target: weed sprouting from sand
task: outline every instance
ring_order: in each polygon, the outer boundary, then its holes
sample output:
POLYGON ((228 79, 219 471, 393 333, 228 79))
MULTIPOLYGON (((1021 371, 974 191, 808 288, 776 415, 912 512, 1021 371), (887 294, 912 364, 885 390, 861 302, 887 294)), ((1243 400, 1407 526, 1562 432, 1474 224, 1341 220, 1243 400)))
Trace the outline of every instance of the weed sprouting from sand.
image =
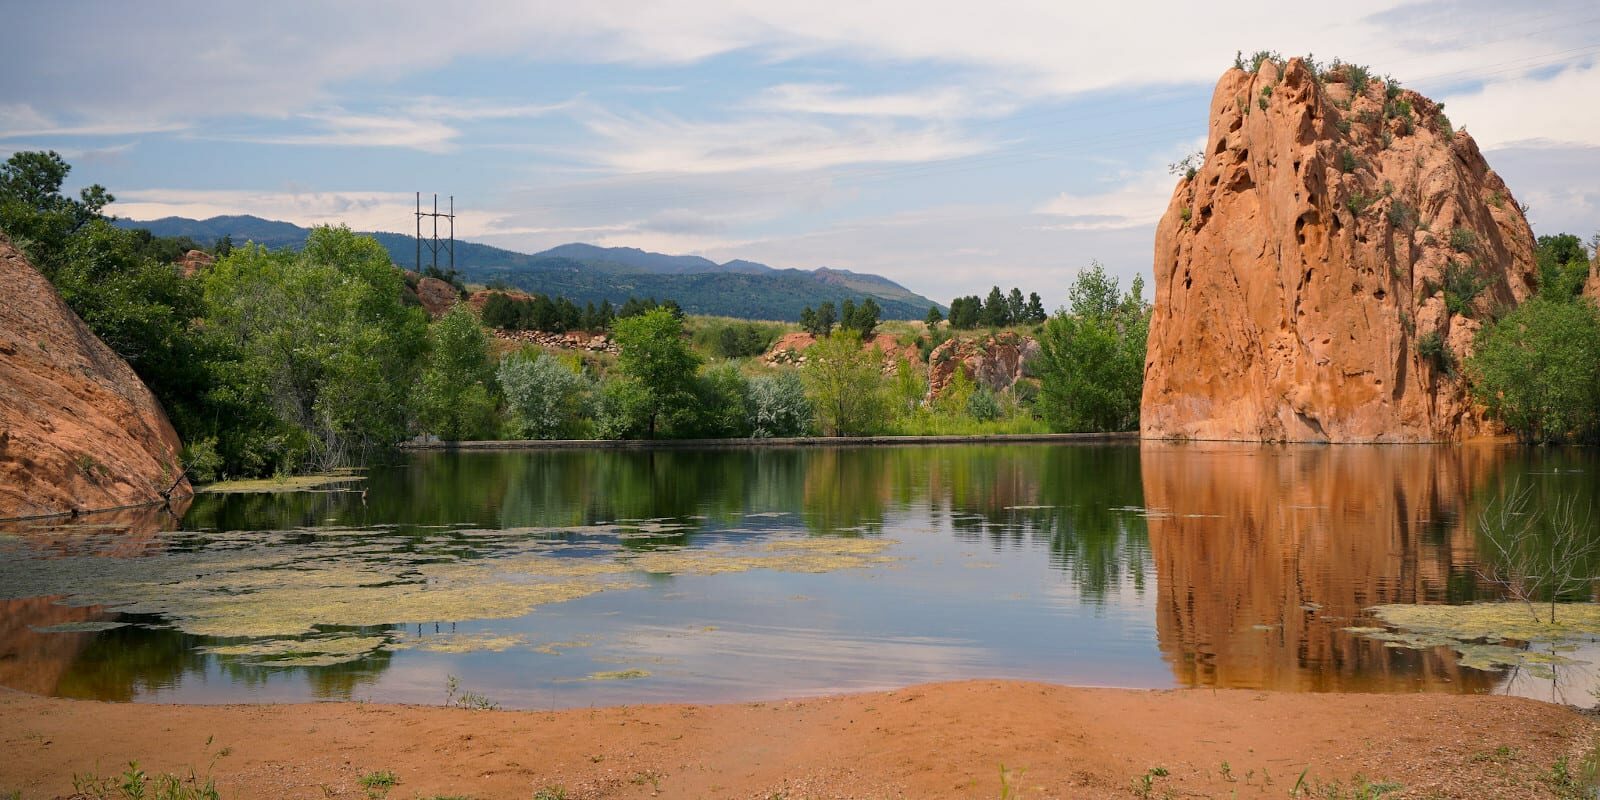
POLYGON ((1595 797, 1597 789, 1600 789, 1600 747, 1592 749, 1581 758, 1577 766, 1573 766, 1567 756, 1559 757, 1543 780, 1555 796, 1564 800, 1589 800, 1595 797))
POLYGON ((1141 798, 1148 798, 1152 796, 1156 779, 1166 777, 1171 773, 1164 767, 1158 766, 1149 769, 1134 781, 1134 794, 1141 798))
POLYGON ((462 689, 458 678, 449 674, 446 685, 446 706, 471 710, 487 711, 498 710, 500 705, 482 694, 462 689))
POLYGON ((534 793, 532 800, 568 800, 568 796, 564 787, 559 785, 552 785, 539 788, 534 793))
POLYGON ((375 800, 386 796, 391 789, 401 782, 395 772, 388 770, 383 770, 365 774, 359 780, 359 784, 365 791, 368 797, 375 800))
MULTIPOLYGON (((149 775, 134 761, 130 761, 121 775, 110 777, 100 777, 93 773, 73 774, 74 797, 83 800, 221 800, 211 773, 217 761, 231 753, 231 748, 223 748, 211 753, 214 737, 207 738, 204 751, 210 755, 205 774, 199 776, 192 766, 184 776, 165 773, 154 776, 149 775)), ((12 796, 20 798, 20 791, 12 796)))
POLYGON ((1348 785, 1336 780, 1325 782, 1314 779, 1307 781, 1308 769, 1302 772, 1294 787, 1288 795, 1292 798, 1310 798, 1314 800, 1378 800, 1392 793, 1399 792, 1404 788, 1401 784, 1391 781, 1371 781, 1359 774, 1355 775, 1348 785))
POLYGON ((1002 762, 999 768, 1001 789, 1000 800, 1022 800, 1022 795, 1020 790, 1013 781, 1019 781, 1025 771, 1021 768, 1008 769, 1002 762))

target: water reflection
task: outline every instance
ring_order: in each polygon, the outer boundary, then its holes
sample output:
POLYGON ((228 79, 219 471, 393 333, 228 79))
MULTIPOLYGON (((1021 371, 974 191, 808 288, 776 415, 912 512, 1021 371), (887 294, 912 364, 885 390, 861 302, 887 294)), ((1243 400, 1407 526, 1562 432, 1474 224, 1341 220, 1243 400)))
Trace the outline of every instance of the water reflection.
POLYGON ((80 571, 59 593, 16 596, 0 584, 0 685, 74 697, 195 702, 345 698, 438 702, 446 673, 511 707, 771 697, 979 676, 1138 686, 1205 685, 1324 691, 1547 691, 1524 676, 1462 668, 1450 649, 1401 650, 1348 632, 1375 603, 1458 603, 1493 594, 1476 575, 1476 511, 1512 484, 1529 483, 1544 497, 1574 492, 1593 498, 1592 452, 1461 447, 1285 447, 1150 443, 1142 445, 900 447, 686 451, 558 451, 420 454, 371 470, 359 490, 199 496, 181 516, 150 512, 74 526, 14 526, 0 537, 0 564, 68 564, 80 571), (411 605, 407 618, 387 619, 375 593, 483 585, 525 588, 530 564, 559 565, 571 578, 590 566, 602 570, 585 592, 497 616, 469 603, 411 605), (346 656, 293 660, 237 654, 264 635, 226 626, 301 585, 339 601, 311 634, 274 633, 274 648, 360 646, 346 656), (194 595, 206 611, 121 615, 91 603, 96 573, 128 595, 194 595), (742 564, 781 542, 847 540, 886 557, 794 559, 788 569, 742 564), (648 679, 598 682, 590 676, 636 668, 648 679))
POLYGON ((1382 603, 1462 602, 1477 595, 1471 527, 1463 524, 1474 491, 1502 469, 1510 451, 1500 448, 1446 447, 1261 447, 1233 445, 1148 443, 1143 449, 1142 468, 1159 595, 1156 611, 1161 648, 1183 684, 1299 690, 1375 691, 1450 688, 1482 691, 1495 683, 1493 673, 1459 669, 1447 651, 1398 649, 1342 631, 1363 619, 1363 609, 1382 603))

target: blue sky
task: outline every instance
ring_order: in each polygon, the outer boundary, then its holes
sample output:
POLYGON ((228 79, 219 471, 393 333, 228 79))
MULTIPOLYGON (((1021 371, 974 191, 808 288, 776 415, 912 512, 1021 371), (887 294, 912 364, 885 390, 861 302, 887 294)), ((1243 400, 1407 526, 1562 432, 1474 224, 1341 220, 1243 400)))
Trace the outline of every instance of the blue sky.
POLYGON ((75 164, 74 183, 101 182, 120 199, 110 210, 131 219, 245 213, 300 223, 345 222, 358 229, 410 230, 413 191, 456 195, 460 236, 528 252, 575 240, 799 267, 831 266, 881 273, 940 300, 1001 285, 1038 290, 1054 307, 1081 266, 1097 259, 1125 280, 1148 272, 1153 230, 1175 184, 1165 166, 1202 145, 1211 88, 1238 50, 1268 49, 1362 62, 1446 103, 1451 119, 1471 132, 1543 233, 1600 230, 1600 11, 1591 1, 1542 3, 1521 12, 1505 3, 1365 1, 1301 7, 1280 3, 1158 4, 854 2, 490 3, 7 3, 8 45, 0 75, 0 151, 54 148, 75 164))

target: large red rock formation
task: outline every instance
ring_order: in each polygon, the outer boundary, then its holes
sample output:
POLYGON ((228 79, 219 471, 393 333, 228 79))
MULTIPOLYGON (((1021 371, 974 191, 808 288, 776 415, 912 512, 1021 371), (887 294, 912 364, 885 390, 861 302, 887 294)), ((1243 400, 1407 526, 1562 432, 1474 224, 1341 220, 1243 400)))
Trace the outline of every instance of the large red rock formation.
POLYGON ((66 305, 49 282, 4 237, 0 235, 0 285, 5 288, 6 302, 0 304, 0 519, 124 507, 161 501, 163 491, 188 494, 188 484, 180 478, 179 440, 158 402, 129 366, 93 334, 66 305))
POLYGON ((1453 365, 1468 354, 1482 319, 1529 296, 1536 284, 1532 231, 1517 204, 1465 131, 1452 131, 1435 103, 1413 92, 1390 88, 1379 80, 1353 87, 1347 69, 1318 77, 1298 58, 1281 67, 1268 59, 1255 73, 1235 68, 1223 75, 1214 92, 1204 164, 1180 181, 1157 231, 1154 264, 1156 289, 1140 422, 1146 437, 1322 441, 1452 441, 1493 433, 1453 365))

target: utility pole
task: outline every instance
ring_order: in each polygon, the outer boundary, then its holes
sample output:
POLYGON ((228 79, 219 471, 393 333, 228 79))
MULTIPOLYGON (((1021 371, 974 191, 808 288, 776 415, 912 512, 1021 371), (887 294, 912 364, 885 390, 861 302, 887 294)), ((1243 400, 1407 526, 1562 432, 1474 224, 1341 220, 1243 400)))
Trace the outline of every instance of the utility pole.
POLYGON ((454 229, 453 196, 448 197, 448 211, 442 214, 438 208, 437 193, 433 195, 433 209, 430 213, 424 211, 420 201, 420 192, 416 192, 416 272, 422 275, 422 254, 424 246, 428 248, 431 258, 431 266, 433 274, 439 274, 439 255, 442 248, 447 253, 449 274, 454 274, 454 229), (444 219, 448 221, 447 239, 441 241, 439 234, 439 219, 444 219), (431 223, 431 238, 425 238, 423 234, 423 218, 428 218, 431 223))

